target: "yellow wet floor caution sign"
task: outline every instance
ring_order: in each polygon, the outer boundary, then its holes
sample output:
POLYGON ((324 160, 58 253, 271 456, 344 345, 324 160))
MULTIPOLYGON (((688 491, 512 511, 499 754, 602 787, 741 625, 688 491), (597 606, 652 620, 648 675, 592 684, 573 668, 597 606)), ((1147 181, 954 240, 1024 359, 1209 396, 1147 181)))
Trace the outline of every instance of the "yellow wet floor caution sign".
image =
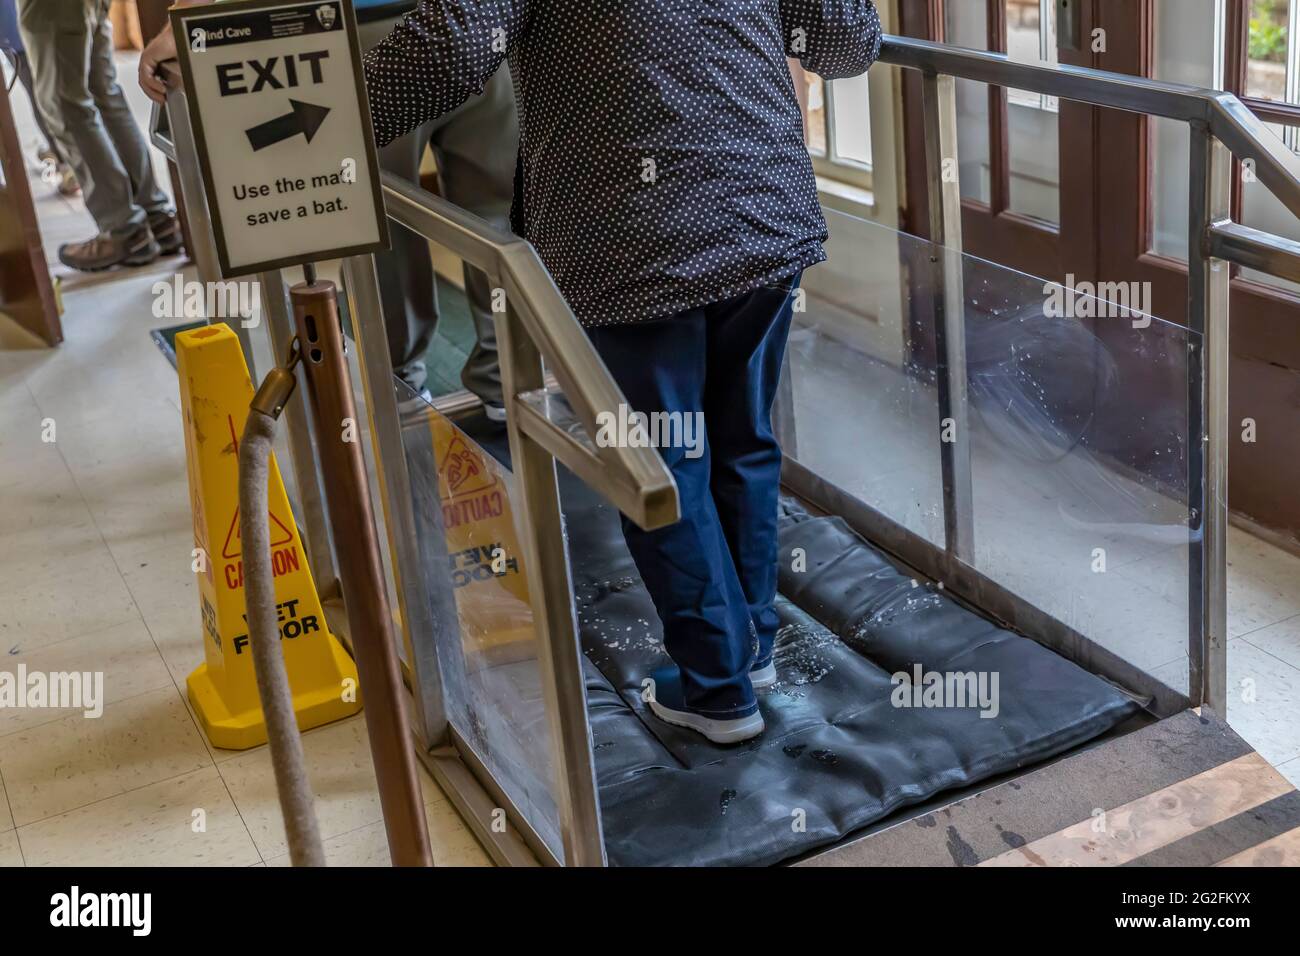
POLYGON ((511 485, 509 473, 451 421, 431 409, 428 418, 432 436, 450 572, 466 659, 472 667, 507 664, 537 656, 527 577, 510 503, 511 485))
MULTIPOLYGON (((223 323, 179 333, 175 341, 195 542, 194 566, 198 577, 205 660, 187 679, 188 695, 213 746, 244 750, 266 741, 266 730, 258 694, 245 614, 245 597, 238 503, 238 446, 254 391, 237 335, 223 323)), ((268 502, 272 563, 282 646, 299 727, 305 729, 355 714, 361 707, 355 665, 338 640, 329 631, 274 457, 269 468, 268 502)))

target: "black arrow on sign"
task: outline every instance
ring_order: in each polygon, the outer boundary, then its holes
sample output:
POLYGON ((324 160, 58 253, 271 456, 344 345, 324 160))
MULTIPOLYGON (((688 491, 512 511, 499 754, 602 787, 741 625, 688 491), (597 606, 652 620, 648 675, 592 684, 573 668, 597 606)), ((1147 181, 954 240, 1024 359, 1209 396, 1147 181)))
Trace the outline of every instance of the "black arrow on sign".
POLYGON ((290 99, 291 111, 283 115, 248 129, 246 133, 253 150, 258 151, 299 134, 303 134, 309 143, 322 124, 330 108, 302 102, 294 99, 290 99))

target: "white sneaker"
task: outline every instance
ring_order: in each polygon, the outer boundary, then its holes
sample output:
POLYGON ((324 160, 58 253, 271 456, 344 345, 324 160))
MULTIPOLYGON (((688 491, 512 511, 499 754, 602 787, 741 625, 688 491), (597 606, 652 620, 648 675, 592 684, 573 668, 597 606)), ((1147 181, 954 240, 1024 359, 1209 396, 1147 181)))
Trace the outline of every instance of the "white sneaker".
POLYGON ((680 675, 676 667, 656 671, 652 678, 653 693, 648 702, 655 716, 667 723, 695 731, 716 744, 733 744, 756 737, 765 730, 765 721, 757 709, 751 714, 736 718, 712 718, 687 709, 682 694, 680 675))
POLYGON ((433 397, 428 388, 421 390, 419 394, 410 396, 397 402, 399 416, 406 417, 425 411, 432 402, 433 397))
POLYGON ((498 423, 504 423, 507 417, 505 407, 497 405, 491 404, 484 402, 484 414, 490 421, 498 423))
POLYGON ((766 729, 762 714, 757 711, 743 718, 729 719, 708 718, 690 711, 672 709, 656 701, 650 701, 650 707, 657 717, 667 723, 696 731, 716 744, 732 744, 757 737, 766 729))
POLYGON ((752 687, 757 690, 771 686, 776 682, 777 677, 774 661, 769 661, 769 663, 761 668, 757 667, 750 670, 749 675, 752 687))

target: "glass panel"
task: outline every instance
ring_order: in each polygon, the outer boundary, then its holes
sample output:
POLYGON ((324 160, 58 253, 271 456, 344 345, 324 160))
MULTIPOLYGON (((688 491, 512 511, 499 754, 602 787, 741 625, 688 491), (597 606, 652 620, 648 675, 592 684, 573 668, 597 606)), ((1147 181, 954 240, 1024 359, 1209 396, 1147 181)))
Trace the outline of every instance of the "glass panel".
MULTIPOLYGON (((985 84, 959 79, 956 84, 959 172, 961 196, 985 203, 990 202, 990 146, 989 142, 988 89, 985 84)), ((974 49, 987 49, 986 11, 983 3, 945 3, 945 38, 948 43, 974 49)))
POLYGON ((872 160, 868 74, 864 73, 858 76, 836 80, 832 87, 834 134, 834 159, 870 167, 872 160))
POLYGON ((900 280, 899 233, 827 208, 826 213, 831 238, 827 245, 828 262, 806 273, 807 310, 797 315, 788 350, 785 401, 789 419, 782 424, 781 442, 787 454, 816 471, 818 475, 935 544, 943 546, 942 485, 933 440, 936 419, 933 394, 935 367, 932 353, 910 346, 909 316, 921 305, 912 299, 928 295, 900 280))
MULTIPOLYGON (((1180 0, 1179 4, 1155 4, 1155 25, 1153 78, 1207 88, 1221 88, 1222 68, 1222 44, 1218 37, 1221 25, 1220 0, 1180 0)), ((1188 171, 1190 154, 1189 136, 1186 124, 1173 120, 1150 118, 1149 125, 1153 158, 1151 169, 1159 172, 1151 177, 1152 231, 1149 244, 1152 252, 1185 260, 1187 256, 1188 171)))
POLYGON ((1186 493, 1189 448, 1186 391, 1187 356, 1194 340, 1182 326, 1150 318, 1142 285, 1112 286, 1101 299, 1082 282, 1077 292, 967 256, 964 263, 966 337, 974 509, 975 568, 1025 600, 1177 690, 1187 690, 1189 524, 1186 493))
MULTIPOLYGON (((1187 439, 1186 358, 1198 341, 1179 325, 1150 318, 1141 287, 1069 290, 970 256, 962 256, 975 568, 998 584, 1176 689, 1186 692, 1189 519, 1186 502, 1187 439)), ((935 256, 956 256, 927 242, 854 217, 830 213, 830 263, 806 274, 806 311, 797 314, 786 367, 786 406, 776 414, 786 452, 805 467, 938 546, 944 545, 940 430, 931 310, 935 256)))
POLYGON ((559 859, 563 854, 553 784, 552 747, 541 694, 537 644, 529 598, 528 569, 523 565, 521 533, 512 509, 513 477, 494 455, 504 455, 506 432, 477 418, 460 425, 436 411, 399 379, 393 379, 404 408, 402 427, 427 588, 450 588, 456 608, 456 625, 434 634, 415 634, 412 641, 434 641, 443 673, 448 718, 508 796, 559 859))

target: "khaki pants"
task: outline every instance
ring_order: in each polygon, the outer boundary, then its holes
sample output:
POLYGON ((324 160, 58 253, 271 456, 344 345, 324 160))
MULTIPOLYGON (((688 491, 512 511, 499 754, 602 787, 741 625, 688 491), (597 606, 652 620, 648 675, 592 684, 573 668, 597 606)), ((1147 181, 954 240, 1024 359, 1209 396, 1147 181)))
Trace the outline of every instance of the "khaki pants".
MULTIPOLYGON (((508 231, 518 144, 518 122, 511 76, 504 65, 488 82, 484 91, 454 110, 415 129, 379 151, 380 168, 417 183, 420 163, 426 144, 434 149, 445 199, 508 231)), ((427 241, 400 225, 391 222, 392 250, 375 257, 393 371, 417 392, 425 387, 427 372, 424 357, 434 336, 439 316, 435 281, 427 241)), ((489 280, 482 271, 466 266, 464 274, 467 297, 476 333, 476 344, 461 374, 463 385, 486 402, 500 406, 502 393, 489 280)), ((363 50, 378 44, 399 20, 395 19, 359 24, 359 34, 363 50)))
POLYGON ((109 15, 110 0, 18 0, 19 27, 30 62, 38 107, 82 188, 83 198, 101 233, 120 238, 130 235, 146 224, 148 215, 169 209, 168 199, 157 185, 148 146, 133 117, 117 80, 113 57, 114 46, 109 15))

